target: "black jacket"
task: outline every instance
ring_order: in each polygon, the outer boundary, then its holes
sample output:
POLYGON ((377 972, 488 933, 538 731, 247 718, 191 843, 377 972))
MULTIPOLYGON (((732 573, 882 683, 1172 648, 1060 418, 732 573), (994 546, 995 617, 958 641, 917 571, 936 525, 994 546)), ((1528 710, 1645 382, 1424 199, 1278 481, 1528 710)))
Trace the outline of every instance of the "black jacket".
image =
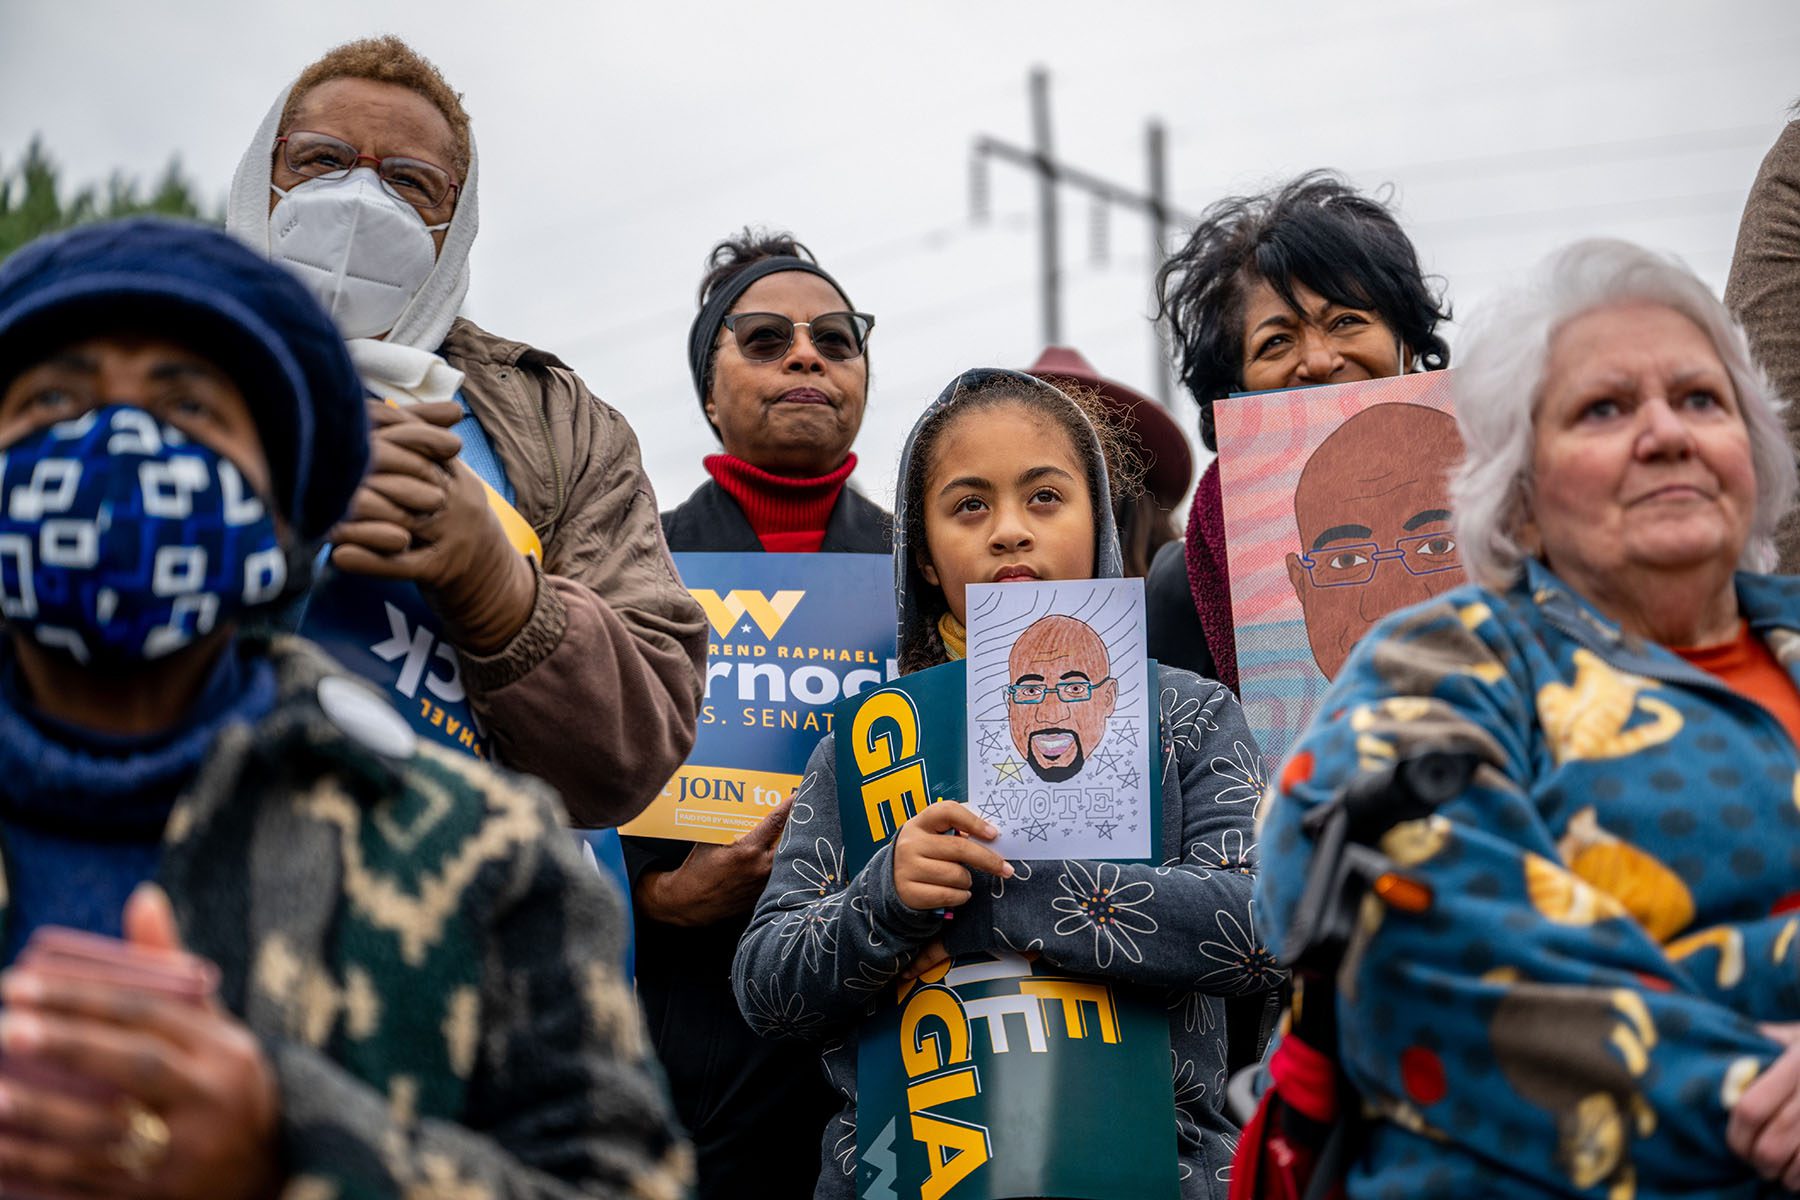
MULTIPOLYGON (((762 546, 741 508, 719 484, 709 478, 680 506, 662 514, 662 524, 671 552, 761 552, 762 546)), ((892 546, 892 516, 846 485, 841 493, 828 522, 820 552, 890 554, 892 546)))
POLYGON ((1216 678, 1216 666, 1195 606, 1187 572, 1183 539, 1174 539, 1160 547, 1151 564, 1146 579, 1146 638, 1148 655, 1164 665, 1182 668, 1207 679, 1216 678))
MULTIPOLYGON (((1164 544, 1156 553, 1146 579, 1146 635, 1148 655, 1163 665, 1181 667, 1207 679, 1215 678, 1216 666, 1195 606, 1187 572, 1184 539, 1176 539, 1164 544)), ((1228 1070, 1233 1073, 1260 1059, 1279 1011, 1274 994, 1229 998, 1225 1001, 1228 1035, 1228 1070)))
MULTIPOLYGON (((639 908, 635 915, 638 991, 681 1118, 693 1137, 698 1157, 698 1198, 812 1197, 819 1171, 821 1133, 840 1102, 823 1078, 815 1049, 802 1043, 766 1041, 752 1032, 741 1016, 730 987, 731 960, 751 913, 706 928, 681 928, 648 919, 639 908)), ((763 548, 742 510, 726 491, 709 478, 680 506, 661 515, 671 552, 760 552, 763 548)), ((892 539, 892 516, 846 485, 828 521, 821 552, 890 554, 892 539)), ((645 871, 679 868, 693 844, 684 841, 625 837, 624 852, 633 883, 645 871)))

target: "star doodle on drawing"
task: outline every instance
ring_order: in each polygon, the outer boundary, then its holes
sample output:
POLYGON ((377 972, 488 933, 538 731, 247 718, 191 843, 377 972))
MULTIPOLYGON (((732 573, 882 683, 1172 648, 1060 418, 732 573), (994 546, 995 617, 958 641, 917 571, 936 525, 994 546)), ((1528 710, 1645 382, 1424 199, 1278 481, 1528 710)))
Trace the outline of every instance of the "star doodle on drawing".
POLYGON ((1005 806, 997 799, 990 798, 983 801, 976 806, 978 812, 986 819, 992 822, 1002 821, 1005 816, 1005 806))
POLYGON ((1135 721, 1123 721, 1114 726, 1114 735, 1119 743, 1134 749, 1138 748, 1138 729, 1135 721))
POLYGON ((1113 836, 1118 826, 1118 822, 1097 822, 1093 827, 1095 833, 1100 840, 1113 840, 1113 836))
POLYGON ((1024 783, 1022 772, 1025 764, 1010 757, 999 763, 991 764, 997 772, 995 783, 1004 783, 1010 781, 1024 783))
POLYGON ((999 727, 990 727, 981 733, 979 742, 980 752, 984 755, 1000 753, 1003 749, 1002 739, 1003 729, 999 727))
POLYGON ((1097 773, 1111 773, 1117 775, 1120 771, 1121 755, 1116 751, 1108 749, 1095 752, 1092 760, 1097 768, 1097 773))
POLYGON ((1028 841, 1043 841, 1047 842, 1050 829, 1049 823, 1044 821, 1037 821, 1027 825, 1020 826, 1019 831, 1024 834, 1028 841))
POLYGON ((1134 790, 1139 787, 1140 775, 1136 769, 1129 769, 1121 772, 1119 778, 1120 786, 1127 790, 1134 790))

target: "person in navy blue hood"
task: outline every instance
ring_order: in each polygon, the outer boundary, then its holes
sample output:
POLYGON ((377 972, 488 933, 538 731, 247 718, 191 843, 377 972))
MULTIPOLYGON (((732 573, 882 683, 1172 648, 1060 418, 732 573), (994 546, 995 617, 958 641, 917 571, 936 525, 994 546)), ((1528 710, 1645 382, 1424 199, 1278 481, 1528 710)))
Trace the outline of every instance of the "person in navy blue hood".
POLYGON ((272 632, 273 618, 304 590, 321 542, 342 516, 370 461, 362 387, 336 326, 296 280, 223 234, 197 225, 140 218, 35 242, 0 266, 0 932, 0 1172, 7 1194, 255 1200, 281 1192, 395 1197, 449 1184, 491 1194, 676 1195, 687 1177, 687 1153, 663 1100, 619 955, 623 922, 617 899, 578 857, 548 790, 421 741, 382 699, 307 643, 272 632))
MULTIPOLYGON (((356 375, 329 320, 302 290, 225 239, 192 225, 136 219, 39 241, 9 259, 0 281, 0 603, 8 633, 0 673, 9 748, 48 731, 131 766, 132 776, 78 781, 92 803, 123 787, 138 795, 152 831, 222 723, 261 718, 274 701, 273 668, 232 648, 240 624, 269 614, 306 589, 314 550, 345 507, 368 463, 368 442, 356 375), (187 741, 176 745, 158 737, 176 723, 190 727, 187 741), (141 738, 157 743, 147 759, 122 752, 141 738)), ((55 915, 79 925, 94 917, 113 933, 130 880, 114 879, 115 887, 59 890, 60 900, 92 909, 55 915)), ((34 892, 16 879, 6 945, 9 960, 28 932, 34 892)))
MULTIPOLYGON (((888 984, 918 975, 952 955, 1033 946, 1055 968, 1155 990, 1167 999, 1174 1073, 1182 1083, 1172 1113, 1176 1153, 1168 1168, 1186 1199, 1224 1194, 1234 1130, 1221 1108, 1225 1053, 1219 996, 1268 990, 1281 974, 1259 940, 1248 904, 1257 861, 1251 817, 1262 788, 1254 740, 1230 691, 1182 670, 1163 668, 1159 676, 1164 845, 1173 849, 1161 866, 1061 862, 1007 863, 984 844, 995 832, 969 808, 957 803, 928 804, 851 879, 819 863, 842 855, 833 741, 823 740, 810 760, 771 874, 734 961, 734 986, 748 1022, 763 1035, 819 1042, 825 1071, 845 1103, 825 1132, 818 1200, 856 1194, 856 1027, 888 984), (1127 929, 1071 921, 1055 904, 1077 876, 1106 879, 1135 906, 1127 929), (834 948, 832 953, 792 952, 801 939, 834 948)), ((955 378, 915 426, 901 460, 894 560, 899 604, 899 662, 903 672, 926 669, 963 656, 965 586, 1011 579, 1118 578, 1122 572, 1106 446, 1117 440, 1071 395, 1028 374, 979 368, 955 378)))

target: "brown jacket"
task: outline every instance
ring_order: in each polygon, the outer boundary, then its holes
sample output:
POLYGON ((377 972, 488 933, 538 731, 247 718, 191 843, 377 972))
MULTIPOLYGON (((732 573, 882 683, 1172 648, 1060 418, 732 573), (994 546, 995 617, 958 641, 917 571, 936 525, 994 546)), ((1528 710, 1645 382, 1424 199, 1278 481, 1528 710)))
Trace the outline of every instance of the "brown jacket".
POLYGON ((693 745, 705 660, 705 616, 681 584, 663 538, 656 501, 642 467, 636 437, 622 415, 592 395, 578 377, 554 355, 490 335, 467 320, 457 319, 439 353, 465 376, 464 393, 516 492, 516 507, 543 540, 544 556, 533 613, 506 648, 488 657, 461 652, 462 677, 501 763, 544 779, 559 791, 576 826, 615 826, 640 812, 674 773, 693 745))
MULTIPOLYGON (((1780 397, 1790 402, 1785 414, 1791 442, 1800 448, 1800 120, 1787 125, 1764 160, 1749 194, 1739 229, 1724 300, 1745 326, 1753 352, 1767 371, 1780 397)), ((1780 573, 1800 573, 1800 512, 1790 512, 1777 531, 1780 573)))

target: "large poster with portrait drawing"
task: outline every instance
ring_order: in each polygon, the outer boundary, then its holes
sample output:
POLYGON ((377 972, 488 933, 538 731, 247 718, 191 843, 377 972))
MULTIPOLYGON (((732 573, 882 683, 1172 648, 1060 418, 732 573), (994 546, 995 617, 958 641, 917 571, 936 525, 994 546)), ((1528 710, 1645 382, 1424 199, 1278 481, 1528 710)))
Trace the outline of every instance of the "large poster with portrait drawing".
POLYGON ((1284 759, 1357 640, 1382 616, 1465 582, 1449 521, 1448 473, 1463 453, 1452 411, 1449 371, 1441 371, 1316 388, 1233 396, 1215 406, 1220 452, 1220 476, 1242 704, 1269 769, 1284 759))
POLYGON ((1145 644, 1144 595, 1141 578, 971 585, 967 592, 968 802, 1001 831, 994 848, 1007 858, 1151 859, 1153 837, 1151 755, 1155 740, 1145 644))

